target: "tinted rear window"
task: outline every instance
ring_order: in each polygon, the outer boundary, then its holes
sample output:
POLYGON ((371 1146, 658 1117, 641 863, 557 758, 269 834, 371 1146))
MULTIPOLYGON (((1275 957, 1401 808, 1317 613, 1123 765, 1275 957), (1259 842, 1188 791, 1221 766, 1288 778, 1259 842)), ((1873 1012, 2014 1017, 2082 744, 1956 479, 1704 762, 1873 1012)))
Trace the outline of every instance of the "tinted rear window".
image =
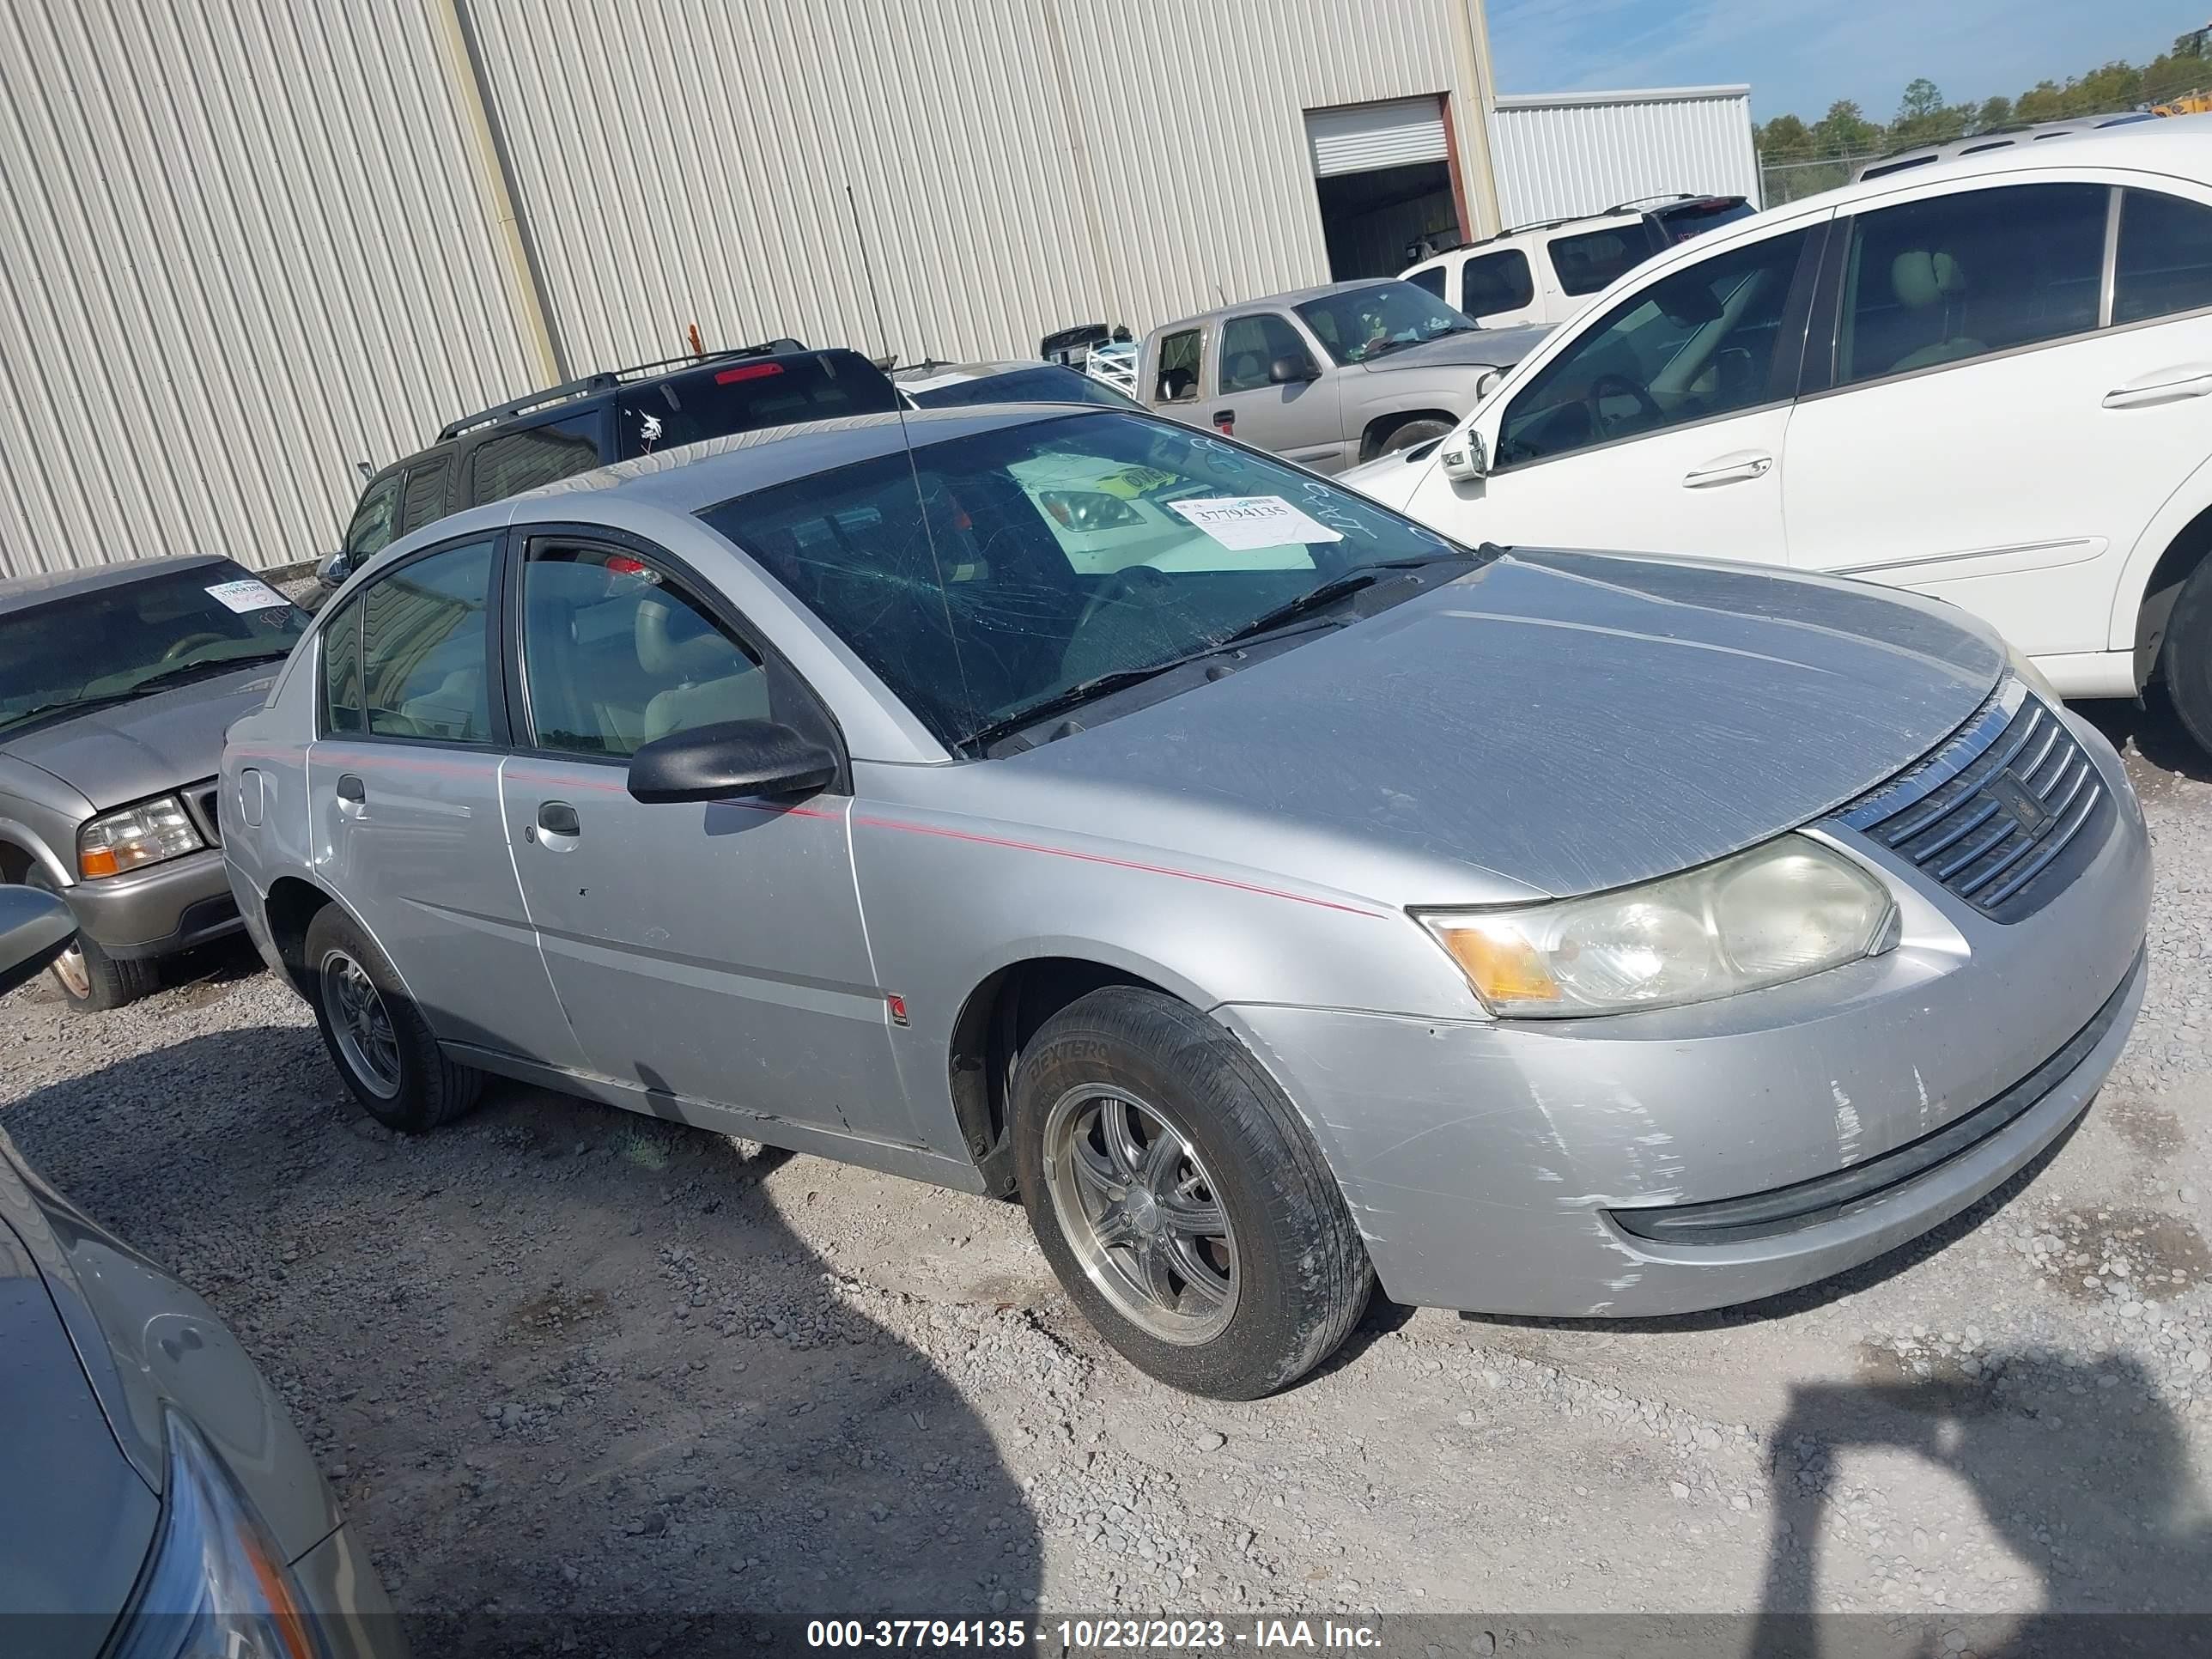
POLYGON ((1547 251, 1562 290, 1573 296, 1596 293, 1654 252, 1641 225, 1632 223, 1600 230, 1561 236, 1552 240, 1547 251))
POLYGON ((839 351, 733 362, 691 371, 625 392, 617 401, 618 454, 625 459, 742 432, 858 415, 891 412, 898 404, 890 378, 857 353, 839 351))
POLYGON ((1754 210, 1744 198, 1717 198, 1681 204, 1656 210, 1654 216, 1669 239, 1677 243, 1705 232, 1753 216, 1754 210))

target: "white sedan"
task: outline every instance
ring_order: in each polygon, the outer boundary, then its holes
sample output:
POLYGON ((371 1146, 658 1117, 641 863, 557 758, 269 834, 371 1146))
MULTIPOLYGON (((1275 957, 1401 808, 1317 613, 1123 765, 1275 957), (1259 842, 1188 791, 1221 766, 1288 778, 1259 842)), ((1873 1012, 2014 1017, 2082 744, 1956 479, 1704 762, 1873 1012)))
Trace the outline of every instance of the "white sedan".
POLYGON ((1459 539, 1705 555, 1865 578, 1953 600, 1992 622, 2069 697, 2130 696, 2162 676, 2191 735, 2212 749, 2212 117, 2170 119, 2040 142, 1993 141, 1985 153, 1920 166, 1753 216, 1636 268, 1502 379, 1443 441, 1346 472, 1344 481, 1459 539))

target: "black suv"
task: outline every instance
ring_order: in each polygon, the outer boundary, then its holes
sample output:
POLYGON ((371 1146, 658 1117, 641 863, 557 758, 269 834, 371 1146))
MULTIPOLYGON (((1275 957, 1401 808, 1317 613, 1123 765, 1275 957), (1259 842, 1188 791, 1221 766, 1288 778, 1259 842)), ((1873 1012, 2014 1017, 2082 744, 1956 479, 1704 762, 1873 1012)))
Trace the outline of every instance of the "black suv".
POLYGON ((870 360, 848 349, 810 349, 794 339, 780 339, 759 345, 599 373, 452 422, 431 446, 374 474, 362 492, 338 553, 325 562, 320 573, 325 592, 386 544, 447 514, 507 496, 616 461, 738 432, 897 409, 900 397, 887 375, 870 360))

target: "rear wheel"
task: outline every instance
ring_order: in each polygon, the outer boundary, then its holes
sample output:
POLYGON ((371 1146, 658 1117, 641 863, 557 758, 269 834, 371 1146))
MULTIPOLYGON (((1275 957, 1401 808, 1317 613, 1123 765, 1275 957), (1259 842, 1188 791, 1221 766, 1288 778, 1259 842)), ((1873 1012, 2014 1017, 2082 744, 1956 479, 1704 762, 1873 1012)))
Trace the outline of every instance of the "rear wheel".
POLYGON ((1033 1231, 1066 1292, 1109 1342, 1147 1374, 1182 1389, 1224 1399, 1252 1399, 1285 1387, 1334 1352, 1361 1315, 1372 1284, 1367 1256, 1338 1188, 1294 1109, 1234 1036, 1184 1004, 1154 992, 1114 986, 1084 996, 1045 1024, 1023 1055, 1012 1088, 1018 1177, 1033 1231))
POLYGON ((382 951, 351 916, 331 903, 317 913, 307 930, 304 950, 312 1000, 325 1044, 348 1087, 373 1118, 395 1130, 422 1133, 465 1112, 481 1092, 482 1073, 447 1060, 382 951))
MULTIPOLYGON (((81 931, 46 972, 70 1009, 83 1012, 107 1012, 137 1000, 156 988, 157 974, 152 961, 113 957, 81 931)), ((33 868, 27 878, 27 884, 66 898, 64 890, 40 869, 33 868)))
POLYGON ((2178 716, 2193 740, 2208 753, 2212 753, 2212 557, 2202 562, 2185 584, 2170 615, 2160 656, 2160 669, 2178 716))

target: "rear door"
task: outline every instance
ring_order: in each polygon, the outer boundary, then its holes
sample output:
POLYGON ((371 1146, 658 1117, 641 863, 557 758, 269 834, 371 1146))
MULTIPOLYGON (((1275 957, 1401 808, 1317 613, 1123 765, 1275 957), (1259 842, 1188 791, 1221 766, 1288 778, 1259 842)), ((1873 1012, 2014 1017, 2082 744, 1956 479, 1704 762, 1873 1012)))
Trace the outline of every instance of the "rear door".
POLYGON ((1142 390, 1145 403, 1158 414, 1191 425, 1206 425, 1207 405, 1201 401, 1201 374, 1205 362, 1207 331, 1197 325, 1164 334, 1147 354, 1142 390))
POLYGON ((318 872, 371 932, 441 1039, 571 1068, 580 1058, 543 966, 522 904, 501 809, 500 777, 507 732, 489 629, 501 583, 499 538, 479 537, 410 555, 349 598, 319 635, 324 686, 318 738, 309 750, 307 787, 318 872))
POLYGON ((1487 327, 1502 327, 1540 321, 1543 313, 1537 295, 1534 275, 1526 251, 1516 246, 1470 255, 1459 267, 1457 291, 1445 296, 1447 301, 1487 327))
POLYGON ((647 741, 732 719, 774 719, 835 735, 806 690, 662 550, 624 538, 541 532, 528 543, 508 612, 519 754, 507 763, 503 790, 522 888, 544 960, 591 1073, 669 1102, 714 1104, 837 1133, 911 1139, 903 1094, 893 1068, 886 1000, 876 988, 854 877, 845 795, 830 792, 799 804, 756 799, 647 805, 627 793, 629 757, 647 741))
POLYGON ((1321 355, 1289 317, 1271 309, 1231 316, 1221 327, 1210 423, 1218 431, 1324 473, 1339 471, 1346 462, 1339 380, 1323 374, 1321 355), (1285 358, 1307 377, 1278 384, 1271 378, 1273 363, 1285 358))
POLYGON ((1838 283, 1831 389, 1802 398, 1789 434, 1784 495, 1793 562, 1805 568, 1885 581, 1951 599, 1981 615, 2033 656, 2103 651, 2117 571, 2157 510, 2212 446, 2212 329, 2185 314, 2212 297, 2182 276, 2188 227, 2212 212, 2203 198, 2175 188, 2121 191, 2088 172, 1962 188, 1930 180, 1850 221, 1838 283), (2124 229, 2130 280, 2121 285, 2107 249, 2124 229))

